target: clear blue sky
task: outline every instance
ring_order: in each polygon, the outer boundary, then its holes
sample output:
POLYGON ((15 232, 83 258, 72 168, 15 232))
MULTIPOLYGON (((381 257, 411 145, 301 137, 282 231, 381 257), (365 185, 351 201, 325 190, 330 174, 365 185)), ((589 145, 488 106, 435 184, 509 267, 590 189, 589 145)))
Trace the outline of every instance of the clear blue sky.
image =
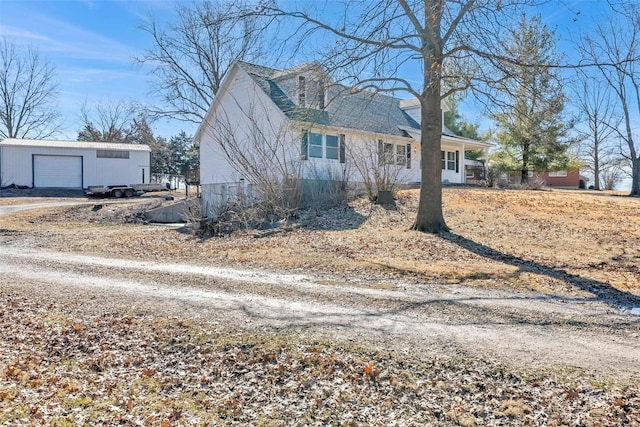
MULTIPOLYGON (((148 70, 134 63, 133 58, 142 54, 150 45, 150 37, 138 28, 150 13, 164 20, 172 20, 175 1, 142 1, 98 0, 94 1, 64 0, 37 1, 33 0, 0 0, 0 34, 14 40, 18 44, 30 44, 38 48, 41 55, 55 65, 59 84, 59 105, 65 121, 65 129, 62 138, 75 139, 79 128, 79 116, 82 104, 86 100, 89 106, 102 100, 144 102, 151 101, 148 70)), ((191 134, 194 130, 187 123, 162 121, 154 126, 160 136, 169 137, 176 134, 182 129, 191 134)))
MULTIPOLYGON (((122 100, 143 103, 151 102, 148 70, 134 63, 133 58, 142 54, 151 44, 150 36, 138 28, 151 13, 163 22, 172 21, 175 1, 159 0, 0 0, 0 35, 7 36, 20 44, 30 44, 39 48, 41 54, 57 67, 59 86, 59 103, 65 122, 63 138, 75 139, 80 126, 79 119, 80 109, 85 100, 89 105, 105 100, 118 101, 122 100)), ((569 33, 590 24, 597 15, 598 6, 603 4, 603 0, 553 0, 540 11, 546 23, 557 30, 561 38, 566 39, 569 33)), ((153 125, 157 134, 168 138, 183 129, 192 134, 196 127, 180 122, 163 121, 153 125)), ((469 121, 482 123, 485 128, 487 124, 479 111, 472 106, 468 106, 461 111, 469 121)))

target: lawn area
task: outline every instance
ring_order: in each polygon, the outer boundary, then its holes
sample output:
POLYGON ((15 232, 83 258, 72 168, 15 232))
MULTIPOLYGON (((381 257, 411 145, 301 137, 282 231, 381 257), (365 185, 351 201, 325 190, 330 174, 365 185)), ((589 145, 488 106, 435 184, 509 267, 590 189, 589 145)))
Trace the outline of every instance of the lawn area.
POLYGON ((96 212, 90 205, 26 212, 12 216, 4 225, 40 246, 69 251, 212 264, 327 273, 347 277, 362 275, 369 277, 390 278, 487 286, 504 286, 535 290, 558 295, 579 295, 609 291, 613 297, 640 296, 640 199, 583 191, 525 191, 470 188, 444 188, 444 213, 452 233, 438 236, 409 231, 417 206, 417 190, 400 191, 395 208, 387 209, 359 200, 328 210, 306 214, 312 223, 291 232, 256 239, 251 231, 238 231, 229 236, 204 238, 187 232, 126 222, 141 205, 110 206, 96 212))

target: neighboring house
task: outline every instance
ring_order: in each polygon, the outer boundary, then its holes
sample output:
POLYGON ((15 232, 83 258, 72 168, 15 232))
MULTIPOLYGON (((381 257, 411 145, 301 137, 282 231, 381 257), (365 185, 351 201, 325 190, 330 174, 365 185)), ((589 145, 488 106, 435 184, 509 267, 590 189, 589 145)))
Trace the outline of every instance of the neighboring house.
POLYGON ((81 189, 89 186, 142 184, 150 182, 150 149, 147 145, 137 144, 124 144, 93 142, 14 139, 6 139, 0 142, 0 187, 16 186, 34 188, 58 188, 81 189))
MULTIPOLYGON (((568 169, 570 170, 548 171, 528 171, 529 180, 540 184, 547 187, 586 189, 589 178, 581 174, 580 173, 579 169, 568 169)), ((508 178, 511 183, 519 183, 521 178, 521 172, 513 172, 508 174, 508 178)))
MULTIPOLYGON (((333 84, 317 63, 310 63, 282 71, 238 61, 229 70, 212 105, 193 139, 200 144, 200 175, 203 203, 206 212, 245 188, 248 180, 238 163, 268 164, 274 171, 308 180, 347 180, 351 182, 363 181, 362 164, 369 164, 368 170, 376 166, 392 166, 401 183, 419 183, 421 179, 420 144, 420 105, 416 99, 404 100, 367 91, 353 92, 343 86, 333 84)), ((441 141, 442 153, 442 181, 450 183, 465 183, 464 154, 466 150, 487 150, 490 144, 458 137, 444 127, 441 141)))

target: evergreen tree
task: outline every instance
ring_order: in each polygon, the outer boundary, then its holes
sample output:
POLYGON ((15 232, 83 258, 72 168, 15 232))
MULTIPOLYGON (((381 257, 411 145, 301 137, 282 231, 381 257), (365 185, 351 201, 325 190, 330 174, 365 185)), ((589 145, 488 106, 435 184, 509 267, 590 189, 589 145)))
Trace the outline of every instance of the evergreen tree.
POLYGON ((169 141, 170 163, 174 175, 181 175, 190 168, 189 161, 188 151, 192 145, 192 139, 182 130, 178 135, 171 137, 169 141))
POLYGON ((165 138, 155 136, 148 122, 145 117, 141 116, 133 120, 131 127, 131 143, 138 144, 144 144, 149 146, 151 150, 151 174, 154 179, 159 181, 171 174, 169 148, 165 138))
POLYGON ((444 125, 456 135, 465 138, 477 140, 480 140, 481 138, 478 132, 479 124, 470 123, 463 119, 458 110, 459 98, 451 97, 446 101, 449 108, 449 110, 444 113, 444 125))
MULTIPOLYGON (((463 119, 458 110, 458 106, 460 99, 457 97, 450 97, 447 101, 448 111, 444 112, 444 125, 456 135, 465 138, 476 140, 480 140, 485 139, 478 133, 479 124, 471 123, 463 119)), ((465 150, 465 158, 475 160, 481 159, 484 154, 484 150, 465 150)))
POLYGON ((559 77, 552 66, 560 62, 555 49, 555 34, 542 23, 540 17, 529 19, 524 14, 518 26, 512 33, 511 39, 505 40, 506 56, 517 60, 505 62, 501 67, 505 77, 496 88, 501 110, 492 116, 498 124, 497 141, 501 150, 495 157, 504 169, 521 170, 521 183, 525 185, 528 181, 528 172, 534 170, 538 171, 564 168, 569 160, 567 153, 570 143, 566 138, 567 129, 563 114, 565 98, 559 77))

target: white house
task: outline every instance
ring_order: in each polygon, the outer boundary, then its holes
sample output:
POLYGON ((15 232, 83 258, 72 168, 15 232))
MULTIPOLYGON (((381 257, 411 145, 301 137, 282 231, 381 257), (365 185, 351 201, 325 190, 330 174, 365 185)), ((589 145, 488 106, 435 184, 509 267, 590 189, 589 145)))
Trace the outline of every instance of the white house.
MULTIPOLYGON (((200 145, 200 168, 203 204, 205 210, 244 186, 248 178, 241 164, 268 164, 274 174, 284 173, 305 179, 347 179, 351 182, 362 181, 362 165, 392 165, 396 170, 399 181, 406 183, 419 183, 421 179, 420 148, 420 104, 416 99, 404 100, 367 91, 351 91, 343 86, 333 84, 317 62, 283 70, 269 68, 238 61, 229 70, 216 97, 194 137, 200 145)), ((442 181, 450 183, 465 183, 464 154, 466 150, 488 150, 489 144, 456 136, 444 127, 441 141, 442 153, 442 181)))
POLYGON ((125 185, 150 182, 150 149, 148 145, 71 141, 59 141, 16 139, 6 139, 0 142, 0 188, 12 185, 36 188, 58 188, 81 189, 89 186, 106 185, 125 185))

